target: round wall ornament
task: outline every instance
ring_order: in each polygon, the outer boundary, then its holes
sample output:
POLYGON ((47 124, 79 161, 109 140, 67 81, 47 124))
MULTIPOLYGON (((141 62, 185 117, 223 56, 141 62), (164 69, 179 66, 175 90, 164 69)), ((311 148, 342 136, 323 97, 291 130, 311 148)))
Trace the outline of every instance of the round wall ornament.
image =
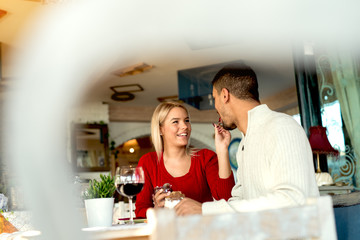
POLYGON ((229 158, 230 164, 232 168, 237 169, 238 167, 237 161, 236 158, 236 154, 238 149, 239 143, 240 145, 241 138, 234 138, 230 143, 228 148, 229 154, 229 158))

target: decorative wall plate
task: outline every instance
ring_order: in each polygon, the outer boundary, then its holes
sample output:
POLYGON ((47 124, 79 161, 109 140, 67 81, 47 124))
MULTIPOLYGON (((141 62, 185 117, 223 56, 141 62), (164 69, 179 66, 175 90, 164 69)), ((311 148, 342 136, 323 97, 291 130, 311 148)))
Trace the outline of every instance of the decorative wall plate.
POLYGON ((237 169, 238 167, 237 161, 236 158, 236 154, 238 149, 239 143, 240 145, 241 138, 234 138, 230 143, 228 148, 229 154, 229 158, 230 164, 232 168, 237 169))

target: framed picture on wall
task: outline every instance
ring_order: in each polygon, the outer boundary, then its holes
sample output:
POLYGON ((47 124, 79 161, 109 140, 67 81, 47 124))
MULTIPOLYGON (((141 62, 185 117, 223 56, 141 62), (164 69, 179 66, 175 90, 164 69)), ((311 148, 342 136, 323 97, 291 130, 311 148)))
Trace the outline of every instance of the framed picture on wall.
POLYGON ((74 167, 76 171, 80 172, 87 171, 106 171, 110 170, 109 157, 108 129, 108 127, 106 124, 73 124, 73 157, 72 162, 74 167))

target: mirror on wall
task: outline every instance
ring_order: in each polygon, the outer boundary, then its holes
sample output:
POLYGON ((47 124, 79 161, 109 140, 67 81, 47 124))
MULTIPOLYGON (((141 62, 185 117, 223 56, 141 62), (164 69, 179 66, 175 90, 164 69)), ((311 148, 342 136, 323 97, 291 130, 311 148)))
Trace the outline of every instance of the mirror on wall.
POLYGON ((73 165, 76 171, 82 172, 87 171, 106 171, 110 170, 109 162, 109 158, 108 127, 106 124, 73 124, 73 161, 73 165))

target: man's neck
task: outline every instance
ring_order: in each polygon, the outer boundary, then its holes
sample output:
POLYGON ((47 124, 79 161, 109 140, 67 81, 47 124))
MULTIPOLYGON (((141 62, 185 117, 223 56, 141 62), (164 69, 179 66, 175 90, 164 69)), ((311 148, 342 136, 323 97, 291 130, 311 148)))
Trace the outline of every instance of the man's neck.
POLYGON ((248 111, 249 111, 256 107, 260 105, 260 103, 253 101, 251 101, 236 99, 235 104, 233 104, 233 111, 235 114, 235 119, 236 125, 239 131, 240 131, 245 135, 246 135, 248 124, 248 111))

